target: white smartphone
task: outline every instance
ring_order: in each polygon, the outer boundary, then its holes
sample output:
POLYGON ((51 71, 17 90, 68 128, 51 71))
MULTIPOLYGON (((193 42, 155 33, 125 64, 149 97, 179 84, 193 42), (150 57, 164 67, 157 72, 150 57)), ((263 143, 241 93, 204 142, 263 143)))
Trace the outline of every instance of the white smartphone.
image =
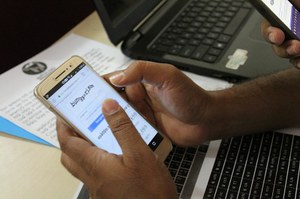
POLYGON ((279 28, 283 30, 285 34, 286 38, 286 40, 291 39, 295 39, 299 40, 300 38, 300 14, 299 12, 293 4, 287 0, 249 0, 252 5, 274 26, 279 28))
POLYGON ((106 99, 110 98, 116 100, 123 108, 147 145, 159 156, 161 160, 164 160, 171 150, 172 146, 171 142, 163 135, 159 132, 125 100, 100 76, 81 58, 77 56, 73 56, 59 67, 36 87, 34 93, 41 102, 53 112, 60 117, 73 128, 78 134, 92 143, 96 146, 112 153, 118 154, 122 154, 121 149, 102 113, 102 102, 106 99))

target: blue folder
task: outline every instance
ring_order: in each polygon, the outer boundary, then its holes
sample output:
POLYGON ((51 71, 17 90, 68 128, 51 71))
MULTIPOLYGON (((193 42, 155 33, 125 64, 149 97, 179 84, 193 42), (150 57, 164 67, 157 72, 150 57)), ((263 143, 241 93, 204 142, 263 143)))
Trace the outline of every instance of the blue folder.
POLYGON ((50 146, 54 146, 53 145, 49 143, 35 135, 29 132, 15 124, 4 118, 0 116, 0 132, 7 133, 7 134, 19 137, 26 139, 43 144, 50 146))

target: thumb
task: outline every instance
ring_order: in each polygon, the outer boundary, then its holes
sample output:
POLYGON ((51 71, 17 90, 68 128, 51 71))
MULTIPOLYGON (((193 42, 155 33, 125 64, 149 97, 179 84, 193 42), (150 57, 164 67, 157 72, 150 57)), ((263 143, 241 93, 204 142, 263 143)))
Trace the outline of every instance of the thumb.
POLYGON ((146 61, 135 61, 126 69, 125 70, 115 74, 109 78, 111 83, 116 86, 118 87, 127 86, 131 84, 138 83, 146 83, 156 87, 160 87, 167 82, 174 80, 175 80, 182 75, 180 71, 173 66, 168 64, 164 64, 146 61))
POLYGON ((104 115, 106 120, 110 127, 112 132, 113 133, 121 148, 124 156, 129 155, 131 156, 136 155, 142 151, 145 146, 145 142, 144 142, 124 110, 122 108, 117 102, 111 99, 108 99, 103 102, 102 107, 102 111, 104 115))

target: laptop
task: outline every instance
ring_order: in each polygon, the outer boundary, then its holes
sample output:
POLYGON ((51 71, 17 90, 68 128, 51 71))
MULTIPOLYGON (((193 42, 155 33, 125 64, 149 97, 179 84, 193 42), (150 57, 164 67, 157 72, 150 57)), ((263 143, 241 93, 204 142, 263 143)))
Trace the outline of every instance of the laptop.
POLYGON ((165 162, 176 184, 179 198, 186 199, 197 199, 201 198, 206 199, 210 199, 214 198, 219 199, 251 199, 256 198, 263 199, 300 198, 300 136, 292 135, 274 131, 224 139, 215 141, 193 148, 185 148, 175 147, 165 162))
MULTIPOLYGON (((229 138, 209 142, 196 147, 183 148, 175 146, 165 161, 165 163, 176 185, 179 198, 184 199, 237 199, 252 199, 256 198, 263 199, 289 198, 300 199, 300 136, 273 131, 255 134, 229 138)), ((77 199, 85 199, 89 198, 87 189, 84 186, 77 199)))
POLYGON ((233 82, 249 79, 279 71, 291 67, 291 64, 287 60, 277 57, 272 50, 271 45, 263 40, 260 31, 260 25, 262 18, 246 0, 108 0, 94 0, 99 16, 112 43, 116 45, 121 44, 122 52, 133 59, 149 60, 159 62, 170 63, 176 66, 180 69, 198 74, 221 78, 233 82))

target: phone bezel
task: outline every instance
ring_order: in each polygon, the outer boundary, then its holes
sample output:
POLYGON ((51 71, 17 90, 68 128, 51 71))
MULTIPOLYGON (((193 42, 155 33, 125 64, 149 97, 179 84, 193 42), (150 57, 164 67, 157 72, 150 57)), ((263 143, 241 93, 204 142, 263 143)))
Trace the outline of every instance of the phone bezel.
MULTIPOLYGON (((281 19, 274 14, 272 10, 265 5, 262 1, 263 0, 249 0, 250 3, 256 8, 258 12, 270 22, 273 26, 281 29, 285 34, 285 40, 289 40, 294 39, 299 40, 299 38, 283 23, 281 19)), ((286 0, 284 1, 289 1, 287 0, 286 0)))
MULTIPOLYGON (((44 96, 54 87, 58 84, 80 64, 84 62, 90 69, 96 73, 99 78, 102 78, 84 59, 78 56, 73 56, 61 65, 53 72, 40 83, 35 87, 34 92, 35 96, 51 111, 56 115, 59 117, 75 130, 78 135, 82 137, 88 141, 93 144, 83 133, 79 131, 75 124, 74 124, 70 121, 46 100, 44 96)), ((172 149, 172 144, 169 139, 157 130, 157 131, 163 138, 161 142, 157 148, 154 151, 158 156, 161 160, 164 160, 172 149)), ((144 116, 136 110, 142 117, 144 116)), ((152 125, 148 121, 149 125, 154 126, 152 125)), ((130 104, 133 108, 132 104, 130 104)), ((145 119, 147 122, 146 118, 145 119)))

